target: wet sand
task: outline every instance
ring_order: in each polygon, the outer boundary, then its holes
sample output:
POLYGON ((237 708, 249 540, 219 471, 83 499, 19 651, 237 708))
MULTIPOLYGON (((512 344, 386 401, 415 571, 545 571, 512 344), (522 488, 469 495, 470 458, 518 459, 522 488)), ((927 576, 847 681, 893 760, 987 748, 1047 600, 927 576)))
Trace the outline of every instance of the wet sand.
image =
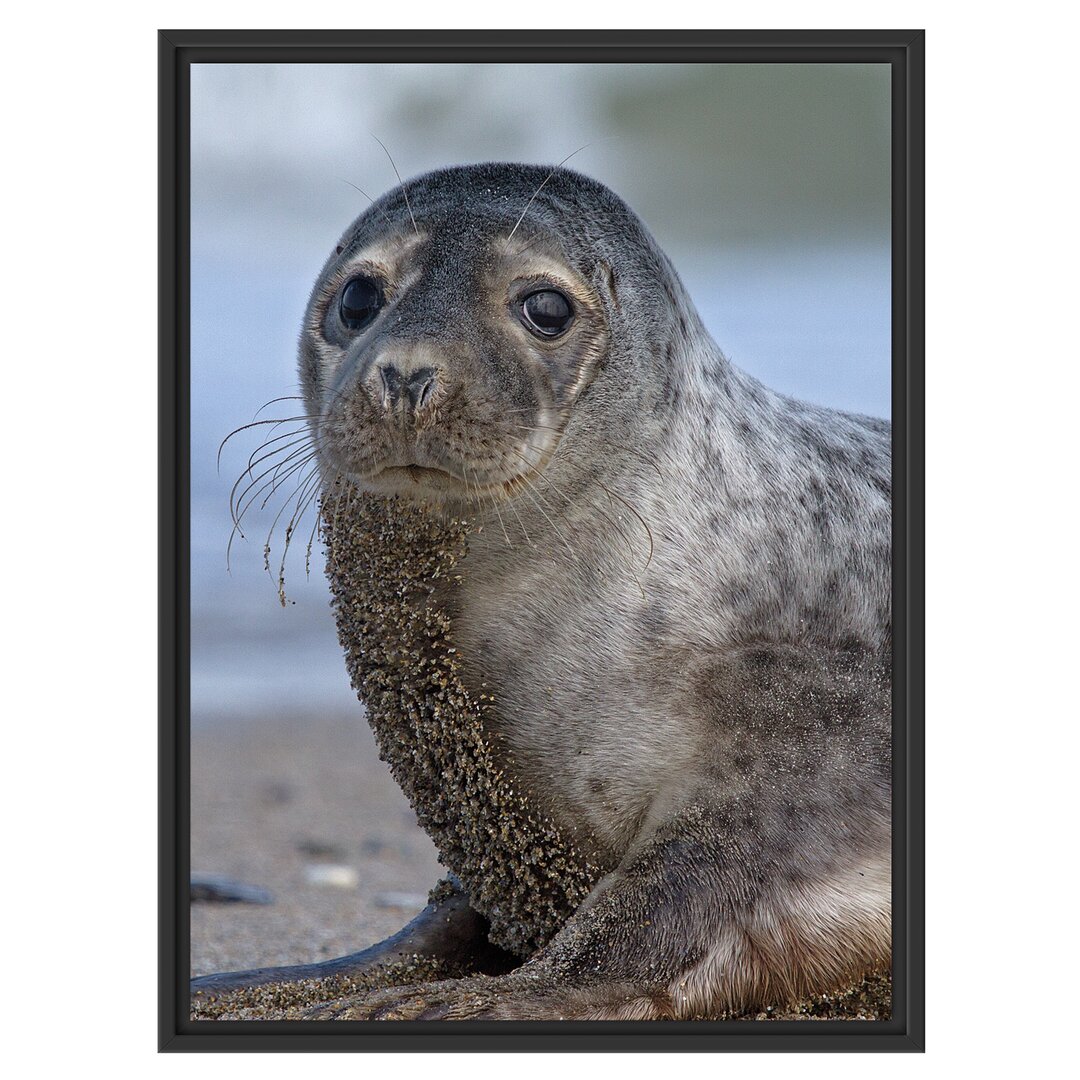
POLYGON ((269 890, 274 901, 268 905, 199 902, 191 906, 191 974, 320 960, 358 950, 397 931, 425 905, 428 890, 443 876, 432 843, 415 823, 414 815, 378 755, 359 705, 351 715, 307 716, 290 715, 200 722, 192 734, 191 872, 221 875, 269 890))

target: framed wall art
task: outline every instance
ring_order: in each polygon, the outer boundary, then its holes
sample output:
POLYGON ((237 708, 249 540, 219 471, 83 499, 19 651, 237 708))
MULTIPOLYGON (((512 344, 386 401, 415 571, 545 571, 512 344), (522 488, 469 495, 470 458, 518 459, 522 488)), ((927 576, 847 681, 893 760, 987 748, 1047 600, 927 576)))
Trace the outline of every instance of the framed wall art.
POLYGON ((921 31, 409 31, 161 31, 161 928, 160 1045, 167 1050, 919 1050, 922 1046, 922 773, 923 45, 921 31))

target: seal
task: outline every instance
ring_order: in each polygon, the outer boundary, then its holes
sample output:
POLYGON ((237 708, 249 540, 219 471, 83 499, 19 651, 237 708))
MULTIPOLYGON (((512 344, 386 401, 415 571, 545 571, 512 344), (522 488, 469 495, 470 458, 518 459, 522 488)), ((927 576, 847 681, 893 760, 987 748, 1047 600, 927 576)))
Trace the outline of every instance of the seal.
POLYGON ((438 170, 385 194, 349 227, 316 282, 304 321, 299 358, 310 453, 317 483, 335 611, 349 669, 384 756, 453 873, 413 924, 385 943, 326 964, 210 976, 193 982, 193 1000, 210 1001, 226 991, 327 978, 326 1004, 308 1015, 352 1019, 680 1019, 725 1017, 822 994, 888 969, 891 955, 891 480, 889 423, 799 402, 771 391, 730 363, 708 335, 674 268, 633 211, 604 185, 564 168, 492 164, 438 170))

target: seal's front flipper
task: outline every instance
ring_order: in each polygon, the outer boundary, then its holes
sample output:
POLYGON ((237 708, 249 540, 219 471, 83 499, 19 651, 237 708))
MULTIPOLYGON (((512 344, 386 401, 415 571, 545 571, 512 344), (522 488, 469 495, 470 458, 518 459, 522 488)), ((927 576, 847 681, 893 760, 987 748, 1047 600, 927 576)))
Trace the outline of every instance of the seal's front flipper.
POLYGON ((477 973, 497 974, 507 972, 521 963, 519 958, 488 942, 488 921, 470 907, 468 897, 454 881, 448 881, 435 888, 428 906, 398 933, 362 951, 319 963, 261 968, 203 976, 191 980, 192 1005, 213 1001, 220 995, 251 988, 341 977, 360 980, 373 986, 416 980, 432 972, 444 977, 477 973))
POLYGON ((831 802, 801 807, 798 815, 769 818, 769 828, 752 832, 748 823, 765 817, 765 808, 753 792, 737 789, 724 806, 696 802, 677 813, 617 869, 604 879, 556 937, 526 963, 507 974, 427 981, 344 994, 302 1015, 312 1019, 379 1020, 583 1020, 722 1019, 754 1009, 786 1005, 856 983, 866 975, 889 970, 891 877, 880 836, 860 837, 860 808, 852 805, 846 821, 836 821, 831 802))

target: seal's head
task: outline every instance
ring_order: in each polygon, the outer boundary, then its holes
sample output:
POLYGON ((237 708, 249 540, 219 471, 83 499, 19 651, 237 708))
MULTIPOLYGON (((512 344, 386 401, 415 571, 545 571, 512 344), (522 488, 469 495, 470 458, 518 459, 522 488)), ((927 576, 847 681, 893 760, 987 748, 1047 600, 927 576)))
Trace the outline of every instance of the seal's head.
POLYGON ((560 445, 575 442, 584 454, 590 436, 630 435, 672 379, 652 377, 672 358, 661 343, 669 340, 682 297, 677 277, 636 216, 605 186, 568 170, 493 163, 440 170, 409 182, 375 202, 346 232, 315 284, 302 332, 300 364, 304 395, 324 464, 369 491, 449 504, 507 497, 548 464, 560 445), (575 406, 585 394, 596 403, 580 421, 575 406))

